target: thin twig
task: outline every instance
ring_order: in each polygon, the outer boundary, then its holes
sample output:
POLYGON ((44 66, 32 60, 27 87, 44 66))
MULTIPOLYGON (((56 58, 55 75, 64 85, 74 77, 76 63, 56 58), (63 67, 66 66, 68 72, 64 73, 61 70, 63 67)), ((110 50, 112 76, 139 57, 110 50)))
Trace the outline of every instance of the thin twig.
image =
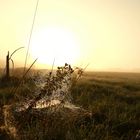
POLYGON ((83 73, 89 65, 88 63, 79 75, 76 80, 77 83, 78 81, 82 75, 83 73))
POLYGON ((37 0, 36 6, 33 18, 32 26, 31 27, 30 34, 28 42, 27 50, 25 60, 24 69, 24 73, 26 69, 27 62, 29 51, 31 40, 34 26, 35 22, 36 15, 38 7, 39 1, 40 0, 37 0))
POLYGON ((50 74, 50 78, 52 74, 54 68, 55 58, 54 58, 51 70, 50 74))

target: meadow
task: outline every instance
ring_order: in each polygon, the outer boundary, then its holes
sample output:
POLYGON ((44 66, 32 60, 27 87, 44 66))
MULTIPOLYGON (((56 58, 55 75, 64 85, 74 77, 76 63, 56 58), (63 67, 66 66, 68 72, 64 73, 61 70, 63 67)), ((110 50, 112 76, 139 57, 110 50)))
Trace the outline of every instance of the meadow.
POLYGON ((25 115, 21 120, 21 115, 17 115, 17 120, 13 123, 17 123, 19 128, 26 130, 27 134, 22 135, 20 130, 18 134, 18 138, 15 138, 9 134, 5 128, 4 130, 4 114, 3 107, 6 106, 15 104, 16 102, 20 103, 20 101, 26 97, 28 100, 33 97, 34 92, 36 88, 34 84, 34 80, 30 76, 26 78, 23 85, 18 88, 17 95, 19 96, 15 96, 12 91, 13 87, 16 87, 21 79, 15 76, 8 81, 1 77, 0 84, 0 113, 2 114, 0 117, 0 139, 24 139, 55 140, 120 140, 139 140, 140 138, 140 74, 138 73, 97 72, 85 72, 75 85, 71 87, 69 92, 71 99, 72 104, 80 109, 72 109, 61 106, 61 109, 56 109, 57 105, 47 109, 47 114, 44 108, 40 110, 44 113, 40 113, 36 108, 37 113, 31 112, 33 111, 28 112, 28 120, 25 115), (48 112, 53 110, 53 112, 49 114, 48 112))

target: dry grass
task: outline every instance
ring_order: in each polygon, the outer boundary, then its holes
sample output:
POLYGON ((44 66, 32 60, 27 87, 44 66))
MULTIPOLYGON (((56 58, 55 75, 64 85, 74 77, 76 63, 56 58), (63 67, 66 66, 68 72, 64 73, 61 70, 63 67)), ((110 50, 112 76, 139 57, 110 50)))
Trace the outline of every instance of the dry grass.
MULTIPOLYGON (((4 105, 11 104, 0 110, 5 116, 1 116, 1 126, 8 125, 8 130, 6 127, 1 127, 0 137, 0 138, 4 137, 8 139, 7 131, 11 137, 11 133, 16 135, 14 137, 18 139, 24 139, 57 140, 59 139, 64 140, 85 140, 83 139, 90 140, 135 140, 137 135, 137 140, 139 140, 140 120, 140 74, 113 73, 85 73, 82 79, 80 79, 76 86, 70 86, 70 93, 72 97, 72 102, 81 108, 76 109, 74 110, 64 107, 62 101, 62 104, 45 109, 36 109, 32 108, 28 113, 25 111, 21 111, 19 114, 14 111, 17 105, 11 101, 18 101, 13 96, 8 93, 12 85, 10 84, 7 86, 0 88, 0 96, 1 106, 4 105), (9 122, 4 122, 5 119, 9 122), (3 118, 6 117, 6 119, 3 118)), ((36 88, 33 81, 32 77, 26 79, 26 83, 18 91, 20 99, 26 98, 30 99, 37 95, 33 95, 36 88)))

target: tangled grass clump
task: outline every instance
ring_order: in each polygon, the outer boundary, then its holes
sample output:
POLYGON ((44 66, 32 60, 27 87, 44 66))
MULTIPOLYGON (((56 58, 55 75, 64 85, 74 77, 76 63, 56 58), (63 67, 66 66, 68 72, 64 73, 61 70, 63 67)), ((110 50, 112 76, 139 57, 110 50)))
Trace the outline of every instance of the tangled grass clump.
POLYGON ((65 63, 65 65, 61 67, 58 67, 56 72, 53 75, 52 71, 48 74, 45 76, 44 85, 45 86, 41 87, 40 92, 30 103, 27 110, 29 110, 33 108, 37 102, 45 97, 49 98, 50 97, 51 97, 51 101, 54 97, 58 97, 59 95, 59 101, 60 99, 62 103, 66 98, 68 99, 71 87, 74 86, 79 79, 82 75, 83 71, 83 69, 76 67, 74 70, 69 64, 65 63))

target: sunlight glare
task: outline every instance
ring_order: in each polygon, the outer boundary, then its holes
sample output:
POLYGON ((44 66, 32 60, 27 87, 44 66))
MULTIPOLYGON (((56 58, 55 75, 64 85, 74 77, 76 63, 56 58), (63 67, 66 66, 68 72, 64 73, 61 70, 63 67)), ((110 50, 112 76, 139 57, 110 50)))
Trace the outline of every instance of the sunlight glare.
POLYGON ((77 62, 79 55, 79 50, 80 52, 78 41, 74 35, 75 34, 71 32, 62 28, 48 28, 41 30, 34 34, 31 45, 31 52, 30 52, 33 57, 37 57, 38 58, 38 62, 42 64, 52 65, 54 58, 55 60, 55 65, 64 65, 64 63, 74 64, 77 62))

